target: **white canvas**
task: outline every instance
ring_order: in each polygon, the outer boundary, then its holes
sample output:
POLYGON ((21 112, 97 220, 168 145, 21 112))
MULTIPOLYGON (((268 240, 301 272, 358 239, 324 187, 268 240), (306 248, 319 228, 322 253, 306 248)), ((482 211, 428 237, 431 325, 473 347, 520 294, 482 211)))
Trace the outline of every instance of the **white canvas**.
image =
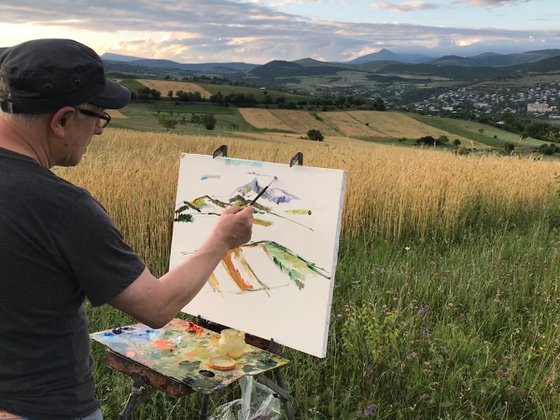
POLYGON ((326 357, 327 342, 346 176, 345 171, 238 159, 201 155, 182 154, 180 164, 176 208, 170 259, 171 268, 195 250, 209 234, 224 206, 228 205, 231 199, 237 197, 236 205, 246 205, 271 181, 276 178, 254 206, 254 224, 252 241, 235 251, 219 265, 203 289, 183 310, 187 313, 258 336, 318 357, 326 357))

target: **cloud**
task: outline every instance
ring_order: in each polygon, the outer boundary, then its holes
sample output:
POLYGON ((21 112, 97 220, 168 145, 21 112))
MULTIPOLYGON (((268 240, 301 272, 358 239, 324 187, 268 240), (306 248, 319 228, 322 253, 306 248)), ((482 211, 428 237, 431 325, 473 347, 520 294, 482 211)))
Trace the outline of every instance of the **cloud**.
POLYGON ((438 7, 438 5, 431 3, 419 1, 414 1, 401 4, 397 4, 392 2, 387 2, 383 1, 381 2, 375 2, 377 3, 373 6, 377 8, 386 9, 395 12, 408 12, 413 11, 434 9, 438 7))
POLYGON ((479 7, 491 8, 500 7, 517 4, 526 3, 532 0, 457 0, 456 3, 464 3, 472 6, 479 7))
POLYGON ((107 51, 150 58, 164 58, 186 63, 242 61, 252 63, 264 63, 275 59, 292 60, 308 57, 326 61, 344 61, 384 48, 394 51, 422 50, 430 55, 476 53, 490 50, 501 52, 560 47, 560 31, 477 29, 444 27, 404 24, 345 22, 309 19, 293 14, 283 13, 261 3, 224 0, 184 0, 173 2, 165 0, 126 0, 92 3, 88 0, 41 0, 42 7, 38 8, 36 0, 2 0, 0 6, 1 46, 10 46, 22 41, 23 30, 31 24, 40 29, 41 36, 69 36, 88 44, 101 53, 107 51))

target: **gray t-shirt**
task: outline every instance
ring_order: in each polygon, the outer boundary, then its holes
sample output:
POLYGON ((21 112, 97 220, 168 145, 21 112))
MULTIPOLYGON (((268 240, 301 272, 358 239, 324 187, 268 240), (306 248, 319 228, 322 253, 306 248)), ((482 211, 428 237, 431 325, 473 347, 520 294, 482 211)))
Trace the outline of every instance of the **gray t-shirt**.
POLYGON ((0 408, 27 417, 50 419, 63 419, 84 416, 95 410, 99 405, 95 393, 87 318, 82 305, 86 296, 95 307, 108 302, 134 281, 146 267, 135 252, 124 242, 121 234, 103 208, 87 191, 64 180, 28 157, 0 148, 0 408))

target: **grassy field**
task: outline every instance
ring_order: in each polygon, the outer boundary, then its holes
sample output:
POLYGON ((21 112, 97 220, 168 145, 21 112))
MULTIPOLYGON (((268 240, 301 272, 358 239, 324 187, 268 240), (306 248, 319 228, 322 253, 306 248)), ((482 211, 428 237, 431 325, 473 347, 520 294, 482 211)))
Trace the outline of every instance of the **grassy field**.
POLYGON ((110 124, 114 127, 153 132, 162 132, 166 130, 158 121, 158 115, 180 121, 184 119, 184 124, 179 123, 173 131, 178 134, 186 134, 206 136, 229 136, 232 131, 248 130, 252 128, 240 115, 236 108, 205 103, 180 103, 169 101, 152 101, 150 102, 135 102, 120 111, 125 118, 118 118, 110 124), (199 115, 210 114, 214 115, 217 121, 215 130, 208 130, 201 124, 191 123, 193 114, 199 115))
POLYGON ((522 140, 518 134, 513 133, 491 126, 473 121, 462 120, 429 116, 425 116, 417 114, 409 114, 414 118, 426 124, 448 131, 457 135, 461 135, 492 147, 502 148, 508 143, 514 144, 518 148, 532 148, 541 146, 547 142, 536 139, 530 137, 522 140))
MULTIPOLYGON (((74 169, 57 169, 57 173, 90 190, 103 203, 127 239, 157 276, 167 272, 179 156, 181 152, 210 154, 222 143, 228 144, 230 156, 287 163, 296 150, 302 150, 306 165, 346 169, 348 176, 338 268, 335 282, 327 357, 321 360, 287 348, 284 355, 292 361, 285 371, 286 387, 294 394, 297 419, 354 419, 368 417, 383 419, 551 419, 560 418, 560 327, 559 179, 560 163, 511 157, 458 156, 437 151, 415 150, 361 142, 328 141, 317 143, 292 138, 243 140, 232 138, 186 136, 108 129, 101 138, 95 139, 82 163, 74 169)), ((130 391, 130 378, 103 366, 103 348, 95 343, 97 389, 106 419, 115 419, 130 391)), ((138 408, 136 419, 196 419, 199 396, 175 401, 158 392, 138 408)), ((89 309, 91 332, 131 323, 132 319, 107 306, 89 309)), ((226 394, 211 396, 210 411, 226 402, 226 394)))

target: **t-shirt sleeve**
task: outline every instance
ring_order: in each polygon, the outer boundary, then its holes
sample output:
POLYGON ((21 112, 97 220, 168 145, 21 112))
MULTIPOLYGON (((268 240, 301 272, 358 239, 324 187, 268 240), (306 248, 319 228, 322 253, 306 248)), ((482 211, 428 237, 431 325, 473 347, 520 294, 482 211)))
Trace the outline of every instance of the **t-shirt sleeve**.
POLYGON ((99 306, 111 300, 138 278, 145 268, 145 264, 129 245, 124 240, 122 235, 104 209, 93 197, 85 193, 72 203, 62 217, 59 224, 60 228, 55 234, 57 244, 69 270, 93 306, 99 306))

